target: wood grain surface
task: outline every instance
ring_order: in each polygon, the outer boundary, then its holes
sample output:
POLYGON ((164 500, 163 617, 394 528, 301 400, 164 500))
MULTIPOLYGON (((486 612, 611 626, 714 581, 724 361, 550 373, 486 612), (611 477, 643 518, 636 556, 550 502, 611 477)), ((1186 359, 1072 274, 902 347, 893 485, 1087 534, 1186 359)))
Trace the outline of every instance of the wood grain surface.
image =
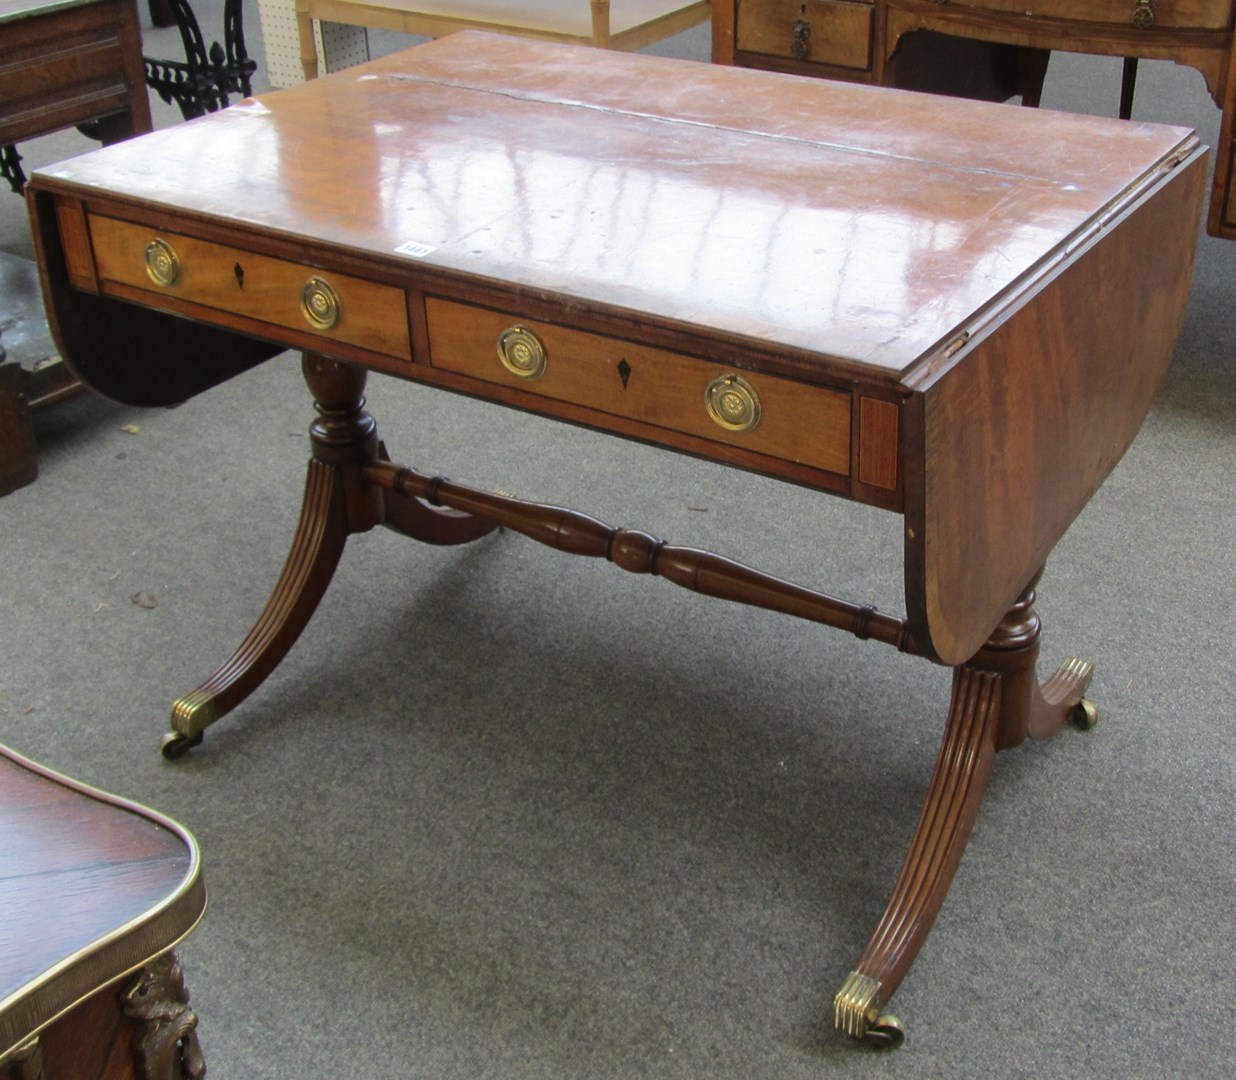
POLYGON ((175 945, 196 924, 206 905, 196 845, 182 830, 151 812, 52 774, 0 747, 0 1004, 0 1056, 82 999, 175 945))

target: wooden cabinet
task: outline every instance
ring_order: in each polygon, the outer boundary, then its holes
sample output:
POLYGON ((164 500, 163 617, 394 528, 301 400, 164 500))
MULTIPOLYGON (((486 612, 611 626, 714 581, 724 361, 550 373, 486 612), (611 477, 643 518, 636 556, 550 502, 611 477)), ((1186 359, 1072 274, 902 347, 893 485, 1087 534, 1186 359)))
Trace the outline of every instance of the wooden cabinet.
POLYGON ((793 0, 752 0, 737 6, 738 36, 746 50, 759 54, 866 71, 871 67, 871 46, 874 5, 870 2, 852 2, 848 0, 808 0, 807 4, 793 0))
POLYGON ((70 0, 58 4, 41 0, 0 0, 0 26, 3 30, 4 50, 0 60, 0 145, 10 144, 82 123, 99 121, 104 141, 114 141, 152 128, 141 55, 140 25, 133 0, 70 0))
POLYGON ((1233 0, 873 0, 869 3, 832 0, 713 0, 713 60, 719 63, 999 100, 1021 94, 1028 104, 1035 104, 1048 49, 1141 59, 1171 60, 1197 69, 1223 115, 1208 222, 1210 234, 1236 240, 1236 195, 1232 184, 1236 87, 1230 71, 1233 61, 1233 0))
POLYGON ((1223 30, 1231 25, 1231 0, 1101 0, 982 0, 953 4, 951 0, 943 0, 947 6, 1042 19, 1060 19, 1078 24, 1096 23, 1119 27, 1133 27, 1143 31, 1159 28, 1223 30))
MULTIPOLYGON (((25 181, 16 144, 74 126, 91 124, 100 141, 108 144, 152 129, 141 51, 141 28, 134 0, 0 0, 0 183, 20 191, 25 181)), ((20 355, 0 349, 0 483, 0 497, 36 480, 38 467, 32 412, 57 404, 80 389, 79 383, 57 357, 20 355)), ((33 267, 8 258, 0 276, 0 328, 25 320, 21 284, 35 276, 33 267)))

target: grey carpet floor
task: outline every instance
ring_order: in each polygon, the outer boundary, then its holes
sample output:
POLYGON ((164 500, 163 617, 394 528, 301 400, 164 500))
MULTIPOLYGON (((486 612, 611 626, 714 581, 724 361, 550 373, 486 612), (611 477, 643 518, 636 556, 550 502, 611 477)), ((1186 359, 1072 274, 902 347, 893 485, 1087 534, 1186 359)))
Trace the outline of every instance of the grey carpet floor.
MULTIPOLYGON (((1187 322, 1170 380, 1133 448, 1057 549, 1040 588, 1045 664, 1075 653, 1096 662, 1100 726, 1003 754, 951 896, 894 1006, 909 1030, 900 1052, 872 1055, 830 1031, 829 1002, 880 914, 922 802, 947 703, 949 673, 870 642, 697 597, 504 534, 461 549, 426 549, 383 532, 354 539, 310 629, 269 682, 182 763, 165 764, 157 749, 171 700, 194 686, 239 643, 276 580, 298 511, 310 416, 295 357, 287 354, 175 410, 140 412, 84 397, 39 419, 41 479, 0 502, 0 740, 55 768, 173 815, 200 838, 212 906, 182 951, 212 1078, 523 1078, 1131 1077, 1232 1076, 1236 756, 1231 646, 1236 634, 1233 473, 1236 462, 1236 244, 1202 238, 1187 322)), ((901 611, 899 528, 894 516, 383 378, 371 382, 370 405, 396 458, 467 482, 504 488, 729 555, 846 597, 901 611)), ((1214 146, 1219 116, 1194 71, 1144 63, 1135 115, 1193 126, 1214 146)), ((1045 107, 1115 112, 1119 63, 1058 55, 1049 70, 1045 107)), ((0 251, 30 253, 19 200, 0 197, 0 251)), ((32 166, 88 147, 71 133, 24 147, 32 166)), ((707 27, 655 50, 706 59, 707 27)), ((150 35, 171 56, 174 39, 150 35)))

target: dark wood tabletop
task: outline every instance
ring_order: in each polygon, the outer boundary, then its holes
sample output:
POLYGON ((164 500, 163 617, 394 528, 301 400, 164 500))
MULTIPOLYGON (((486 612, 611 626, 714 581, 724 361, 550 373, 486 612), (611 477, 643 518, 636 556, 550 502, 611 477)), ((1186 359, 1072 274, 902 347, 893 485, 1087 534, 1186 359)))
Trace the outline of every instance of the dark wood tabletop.
POLYGON ((173 948, 199 922, 206 899, 196 842, 182 828, 154 812, 57 775, 0 746, 0 1059, 88 996, 173 948))

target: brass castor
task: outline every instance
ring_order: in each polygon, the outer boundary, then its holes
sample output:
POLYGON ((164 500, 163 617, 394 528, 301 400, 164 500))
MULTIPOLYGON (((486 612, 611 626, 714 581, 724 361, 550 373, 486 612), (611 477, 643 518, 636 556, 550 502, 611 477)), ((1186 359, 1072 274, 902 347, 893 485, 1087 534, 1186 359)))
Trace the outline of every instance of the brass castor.
POLYGON ((901 1046, 904 1040, 905 1034, 901 1023, 896 1016, 889 1014, 879 1015, 874 1024, 869 1025, 863 1037, 863 1041, 875 1048, 883 1050, 893 1050, 901 1046))
POLYGON ((163 735, 161 742, 161 751, 164 758, 169 761, 174 761, 185 755, 191 749, 201 744, 204 736, 200 733, 191 737, 184 736, 174 731, 163 735))
POLYGON ((1074 726, 1083 731, 1090 731, 1098 722, 1098 711, 1096 705, 1089 699, 1084 698, 1074 707, 1072 718, 1074 726))

